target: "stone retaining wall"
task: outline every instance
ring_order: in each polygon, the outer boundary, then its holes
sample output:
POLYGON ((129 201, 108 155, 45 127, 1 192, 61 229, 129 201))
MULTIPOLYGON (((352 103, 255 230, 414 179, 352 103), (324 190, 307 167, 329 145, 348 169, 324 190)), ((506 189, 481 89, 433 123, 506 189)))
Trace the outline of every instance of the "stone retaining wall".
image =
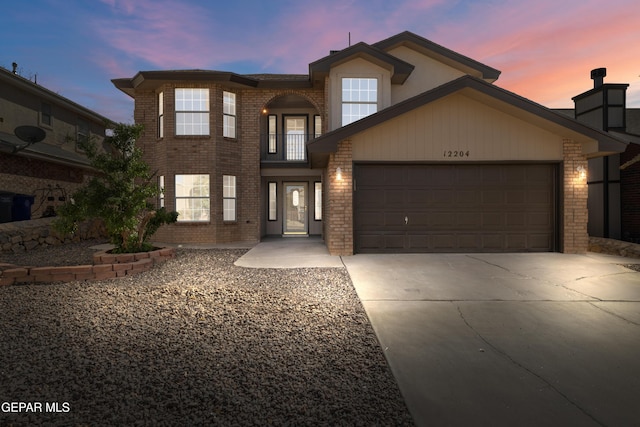
POLYGON ((599 253, 609 254, 633 258, 640 258, 640 244, 617 240, 597 237, 589 237, 589 251, 599 253))
POLYGON ((79 225, 78 230, 73 236, 61 234, 52 229, 51 223, 56 218, 42 218, 33 220, 4 223, 0 223, 0 254, 4 252, 10 252, 17 253, 31 250, 38 247, 61 245, 67 243, 90 239, 105 238, 106 234, 102 223, 98 221, 90 221, 79 225))
POLYGON ((0 285, 11 285, 17 283, 39 283, 62 282, 90 280, 101 280, 128 276, 149 270, 154 265, 175 257, 175 248, 161 248, 150 252, 130 254, 112 254, 105 251, 93 254, 94 265, 63 266, 57 267, 23 267, 6 264, 0 264, 0 285))

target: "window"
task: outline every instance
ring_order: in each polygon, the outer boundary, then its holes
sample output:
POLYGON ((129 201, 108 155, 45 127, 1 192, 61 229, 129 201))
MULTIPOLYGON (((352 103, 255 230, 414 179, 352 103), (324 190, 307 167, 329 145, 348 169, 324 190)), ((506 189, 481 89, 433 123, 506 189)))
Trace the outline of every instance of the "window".
POLYGON ((175 175, 176 210, 179 214, 178 219, 179 222, 204 222, 210 220, 210 213, 209 174, 203 174, 201 175, 192 174, 188 175, 175 175))
POLYGON ((209 135, 209 89, 182 89, 176 88, 175 93, 176 127, 176 135, 209 135))
POLYGON ((273 154, 277 152, 277 115, 269 115, 268 120, 268 153, 273 154))
POLYGON ((228 92, 223 92, 223 136, 227 138, 236 138, 236 94, 228 92))
POLYGON ((161 91, 158 95, 158 138, 163 138, 164 136, 164 95, 161 91))
POLYGON ((342 78, 342 125, 344 126, 374 113, 377 111, 377 79, 373 78, 342 78))
POLYGON ((268 221, 277 221, 277 182, 268 182, 268 188, 269 193, 268 196, 268 221))
POLYGON ((236 176, 223 175, 223 221, 236 221, 236 176))
POLYGON ((322 183, 320 182, 315 182, 315 202, 314 219, 318 221, 322 220, 322 183))
POLYGON ((307 118, 300 116, 285 117, 285 123, 286 145, 285 149, 286 155, 286 160, 306 160, 306 147, 305 143, 306 139, 306 124, 307 118))
POLYGON ((52 126, 52 112, 51 105, 46 103, 42 103, 41 108, 41 124, 48 126, 52 126))
POLYGON ((164 180, 164 176, 159 176, 158 179, 159 194, 158 195, 159 200, 158 201, 158 205, 159 207, 163 207, 165 206, 164 199, 164 187, 165 189, 164 180))
POLYGON ((82 144, 86 144, 89 140, 90 134, 89 125, 86 121, 78 119, 77 129, 76 142, 78 148, 82 151, 82 144))
POLYGON ((314 137, 316 138, 322 135, 322 120, 320 115, 315 115, 314 118, 314 137))

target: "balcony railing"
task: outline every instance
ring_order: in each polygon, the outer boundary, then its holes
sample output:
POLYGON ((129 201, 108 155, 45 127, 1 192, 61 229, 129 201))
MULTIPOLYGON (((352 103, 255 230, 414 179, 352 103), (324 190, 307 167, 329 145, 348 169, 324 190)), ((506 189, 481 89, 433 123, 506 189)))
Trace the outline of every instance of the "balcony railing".
POLYGON ((307 159, 306 143, 317 136, 313 134, 290 133, 286 134, 261 134, 261 160, 269 162, 279 162, 306 163, 307 159))

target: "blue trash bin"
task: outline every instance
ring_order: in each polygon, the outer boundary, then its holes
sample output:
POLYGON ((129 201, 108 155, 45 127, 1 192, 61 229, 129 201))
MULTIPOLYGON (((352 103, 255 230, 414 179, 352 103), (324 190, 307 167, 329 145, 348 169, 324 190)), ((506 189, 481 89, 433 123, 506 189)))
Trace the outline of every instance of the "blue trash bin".
POLYGON ((22 194, 13 194, 12 217, 12 221, 23 221, 31 219, 31 207, 34 203, 34 196, 22 194))

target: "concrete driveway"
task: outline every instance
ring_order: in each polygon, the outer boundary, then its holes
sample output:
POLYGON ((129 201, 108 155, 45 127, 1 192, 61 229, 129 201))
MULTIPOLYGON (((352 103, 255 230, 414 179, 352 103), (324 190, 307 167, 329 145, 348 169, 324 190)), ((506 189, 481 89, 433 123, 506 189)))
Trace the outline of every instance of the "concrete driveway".
POLYGON ((602 255, 544 254, 357 255, 343 259, 417 425, 426 426, 640 426, 640 274, 618 265, 640 261, 602 255))

